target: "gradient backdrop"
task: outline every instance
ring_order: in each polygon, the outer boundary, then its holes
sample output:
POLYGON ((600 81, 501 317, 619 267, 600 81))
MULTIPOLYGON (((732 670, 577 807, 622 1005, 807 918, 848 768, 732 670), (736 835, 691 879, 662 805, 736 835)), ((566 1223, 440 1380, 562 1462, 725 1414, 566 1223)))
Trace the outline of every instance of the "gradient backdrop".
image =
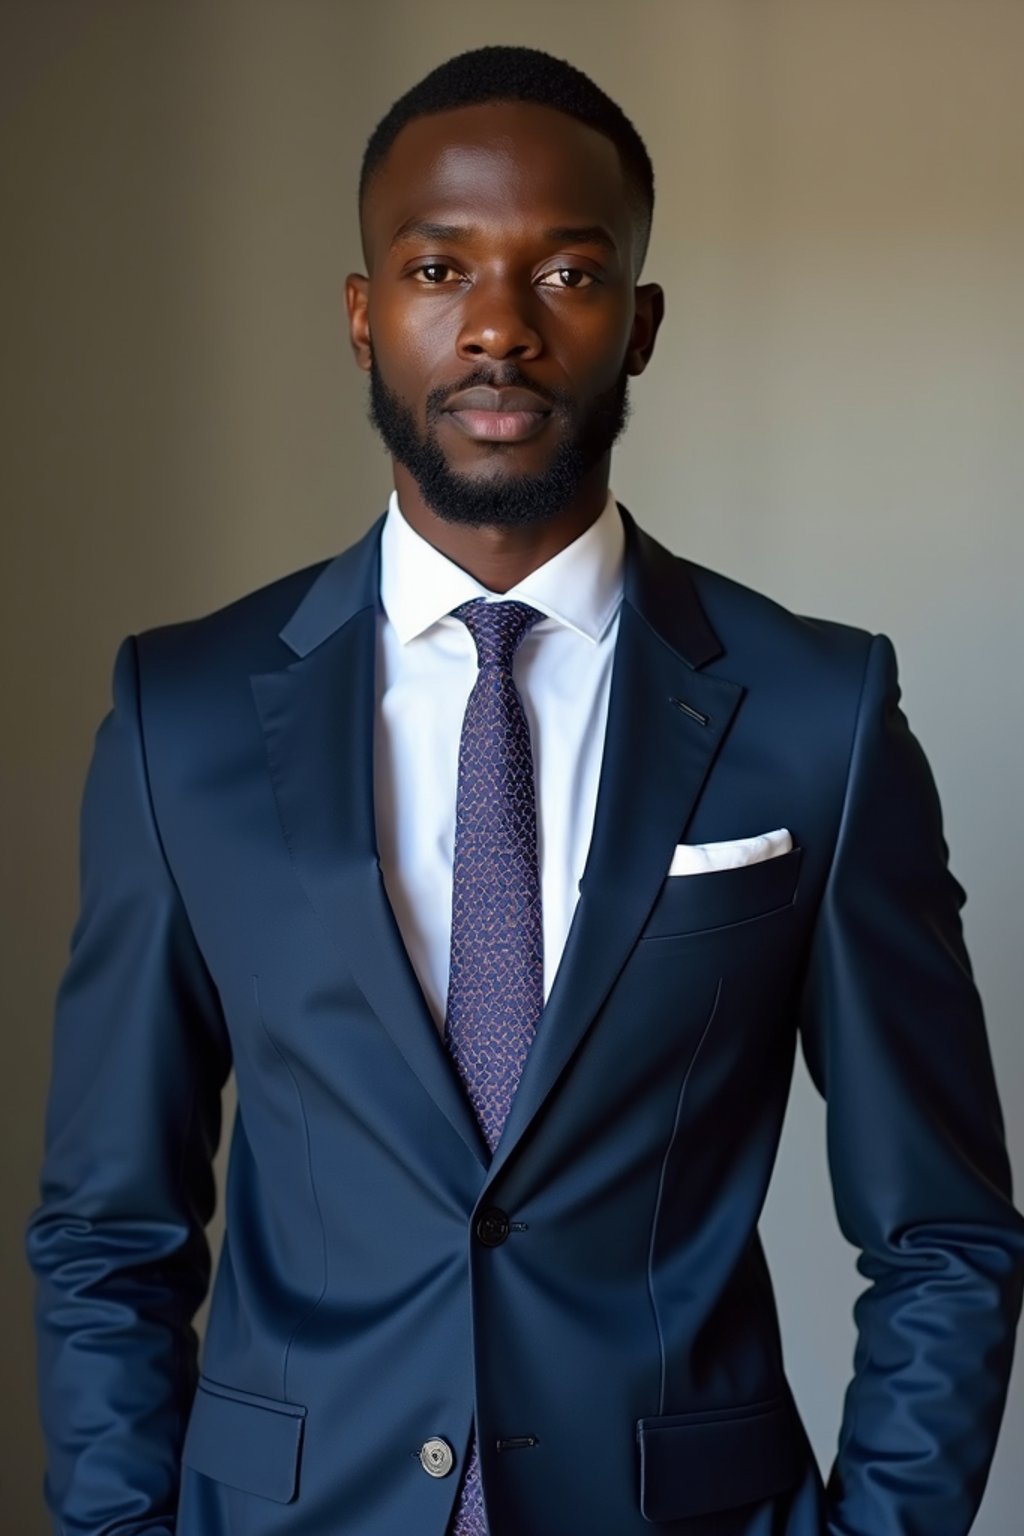
MULTIPOLYGON (((3 720, 5 1057, 0 1086, 0 1294, 0 1509, 5 1529, 42 1536, 41 1449, 35 1420, 29 1286, 20 1235, 35 1193, 53 997, 76 908, 78 798, 118 639, 128 631, 200 612, 349 543, 385 505, 389 466, 370 433, 343 326, 342 277, 359 263, 353 196, 363 141, 393 98, 447 54, 487 42, 526 42, 572 58, 622 103, 648 141, 658 176, 658 206, 647 274, 667 288, 668 315, 651 371, 634 387, 635 420, 617 456, 613 486, 643 523, 673 548, 762 588, 796 609, 887 631, 898 646, 909 715, 937 771, 955 872, 972 893, 965 920, 988 1012, 1019 1184, 1024 1181, 1021 822, 1024 424, 1024 2, 1005 0, 520 0, 508 9, 397 0, 6 0, 0 8, 0 476, 3 720)), ((852 1349, 853 1256, 835 1230, 824 1157, 822 1107, 800 1070, 764 1228, 780 1297, 790 1374, 822 1463, 830 1461, 852 1349)), ((1024 1374, 1019 1366, 978 1536, 1013 1536, 1024 1500, 1024 1374)))

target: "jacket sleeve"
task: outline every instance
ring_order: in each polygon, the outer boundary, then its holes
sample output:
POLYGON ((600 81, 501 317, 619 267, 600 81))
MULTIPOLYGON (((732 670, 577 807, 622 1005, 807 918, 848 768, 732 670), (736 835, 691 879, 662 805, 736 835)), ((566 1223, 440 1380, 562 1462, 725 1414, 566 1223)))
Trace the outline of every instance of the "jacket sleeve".
POLYGON ((57 1001, 41 1199, 28 1225, 28 1256, 37 1278, 37 1327, 41 1414, 48 1447, 47 1498, 61 1536, 169 1536, 174 1528, 181 1442, 196 1379, 196 1340, 190 1322, 208 1287, 210 1260, 204 1229, 215 1205, 211 1162, 220 1130, 220 1092, 230 1064, 220 1004, 166 861, 150 798, 140 719, 135 641, 123 641, 114 665, 112 708, 98 730, 81 809, 81 907, 57 1001))
POLYGON ((868 657, 837 842, 812 947, 802 1015, 803 1045, 811 1074, 827 1102, 828 1152, 837 1215, 844 1236, 861 1251, 857 1267, 870 1283, 856 1303, 857 1343, 836 1458, 828 1483, 828 1536, 966 1535, 981 1499, 1004 1406, 1024 1275, 1024 1225, 1011 1204, 1011 1180, 984 1022, 960 928, 964 893, 949 872, 937 795, 928 765, 900 710, 895 658, 889 640, 878 635, 868 657))

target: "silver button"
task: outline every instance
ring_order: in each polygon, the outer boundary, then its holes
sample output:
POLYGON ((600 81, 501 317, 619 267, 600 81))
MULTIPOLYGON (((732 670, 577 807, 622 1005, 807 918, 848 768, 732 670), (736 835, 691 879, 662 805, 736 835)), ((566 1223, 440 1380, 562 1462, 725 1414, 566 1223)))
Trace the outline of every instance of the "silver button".
POLYGON ((454 1454, 450 1445, 442 1438, 435 1437, 427 1440, 420 1449, 419 1458, 424 1469, 433 1477, 443 1477, 451 1471, 454 1464, 454 1454))

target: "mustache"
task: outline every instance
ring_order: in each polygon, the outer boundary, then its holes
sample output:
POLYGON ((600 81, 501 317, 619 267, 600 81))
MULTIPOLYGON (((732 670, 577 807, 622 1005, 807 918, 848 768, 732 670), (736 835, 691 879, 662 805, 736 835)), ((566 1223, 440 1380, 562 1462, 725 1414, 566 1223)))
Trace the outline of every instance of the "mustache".
POLYGON ((479 367, 468 373, 456 383, 437 387, 429 392, 426 398, 426 413, 428 421, 433 421, 442 413, 449 400, 456 394, 473 387, 507 388, 520 388, 531 391, 540 397, 555 411, 564 413, 571 411, 575 403, 574 398, 566 391, 554 390, 540 385, 514 364, 509 364, 498 369, 479 367))

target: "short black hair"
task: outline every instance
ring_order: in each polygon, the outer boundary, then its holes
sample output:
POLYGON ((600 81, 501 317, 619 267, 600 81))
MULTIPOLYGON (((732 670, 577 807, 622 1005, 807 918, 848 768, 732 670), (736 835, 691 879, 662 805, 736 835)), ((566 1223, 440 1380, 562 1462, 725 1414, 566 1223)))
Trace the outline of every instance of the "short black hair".
POLYGON ((529 102, 554 108, 601 132, 618 148, 639 224, 639 256, 641 265, 649 238, 654 206, 654 174, 651 160, 640 134, 619 106, 583 72, 566 61, 537 49, 519 46, 489 45, 459 54, 436 67, 396 101, 373 130, 364 151, 359 183, 359 206, 361 211, 368 187, 402 129, 414 119, 464 107, 495 102, 529 102))

